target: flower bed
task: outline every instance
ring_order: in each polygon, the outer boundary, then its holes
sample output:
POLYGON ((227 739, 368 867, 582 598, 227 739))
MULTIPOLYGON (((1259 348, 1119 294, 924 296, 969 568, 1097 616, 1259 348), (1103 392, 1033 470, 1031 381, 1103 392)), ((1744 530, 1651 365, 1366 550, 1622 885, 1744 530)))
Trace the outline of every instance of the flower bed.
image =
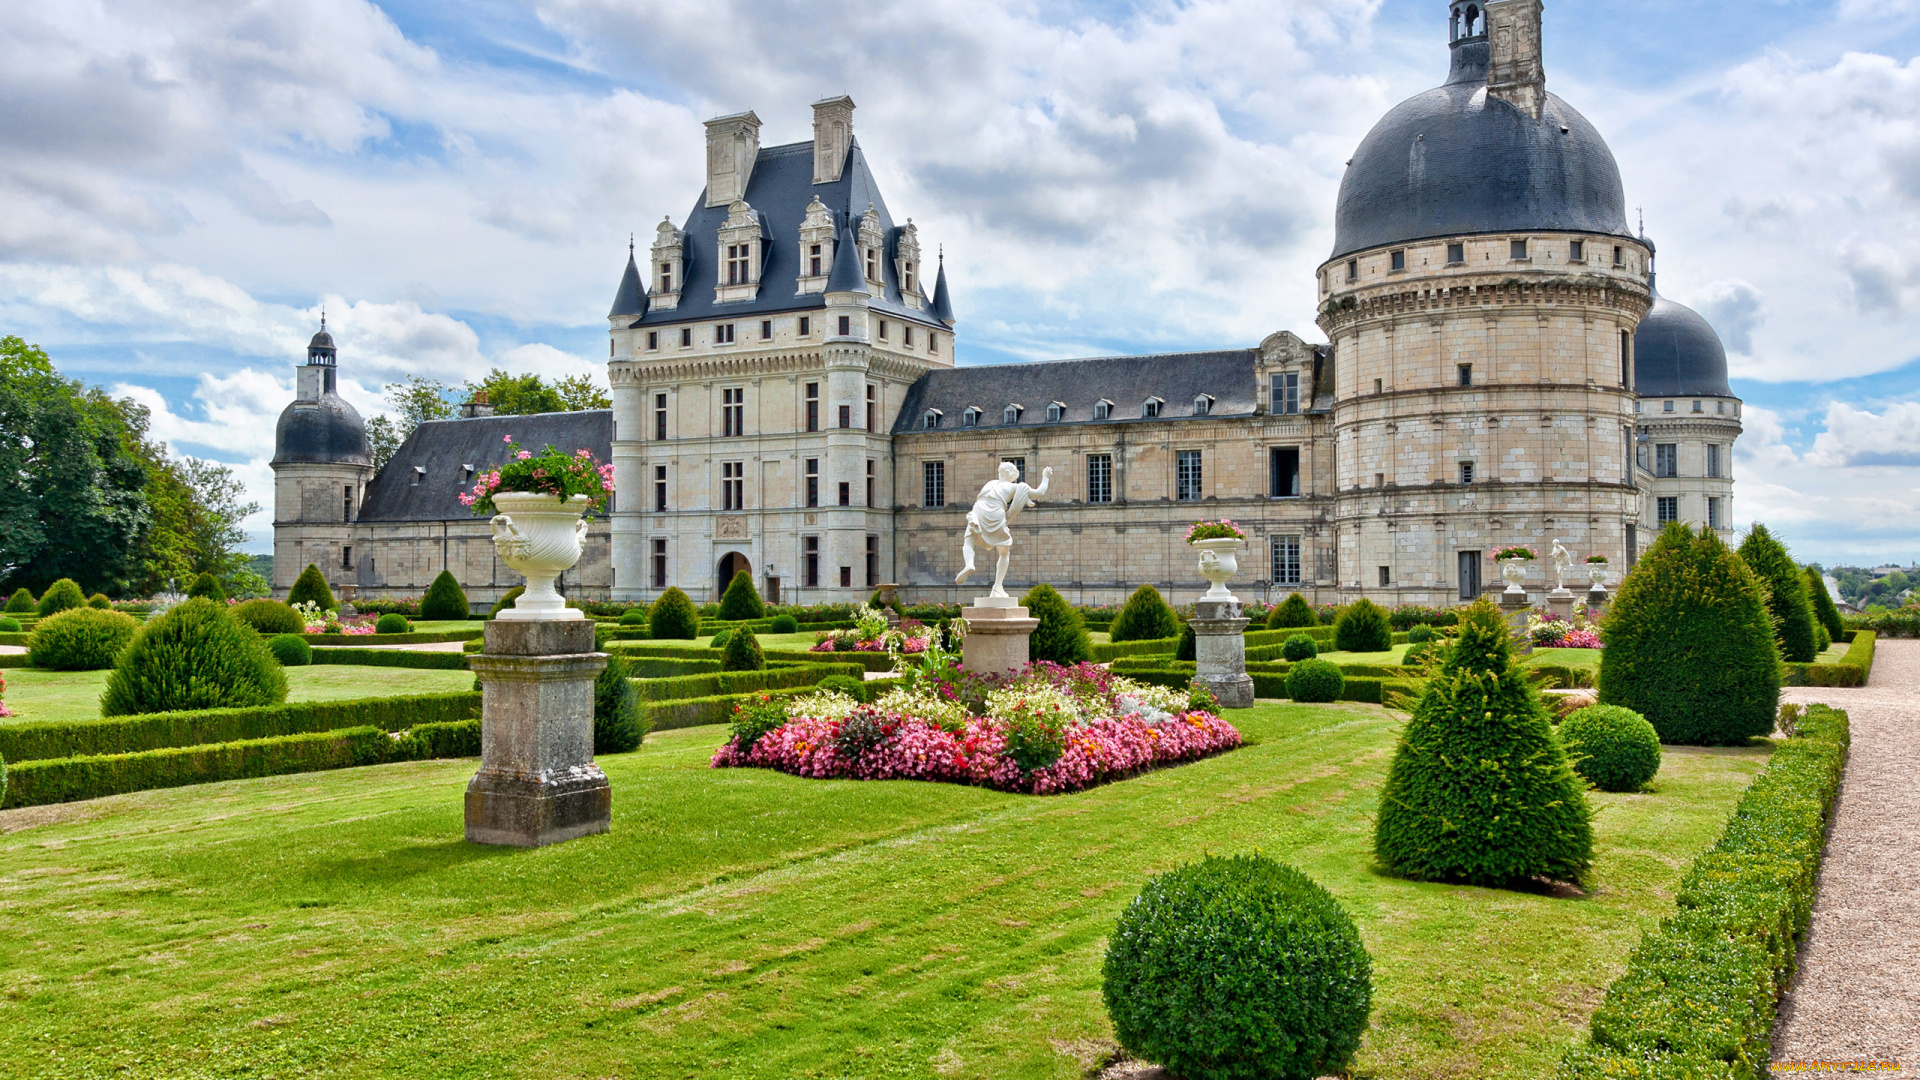
POLYGON ((1598 612, 1574 609, 1571 621, 1560 620, 1556 615, 1536 609, 1527 617, 1527 632, 1533 646, 1543 648, 1602 649, 1603 643, 1597 632, 1598 612))
POLYGON ((890 629, 884 614, 874 608, 862 608, 853 627, 822 632, 817 635, 816 642, 808 651, 818 653, 843 652, 864 652, 919 655, 927 651, 935 630, 911 619, 902 620, 897 629, 890 629))

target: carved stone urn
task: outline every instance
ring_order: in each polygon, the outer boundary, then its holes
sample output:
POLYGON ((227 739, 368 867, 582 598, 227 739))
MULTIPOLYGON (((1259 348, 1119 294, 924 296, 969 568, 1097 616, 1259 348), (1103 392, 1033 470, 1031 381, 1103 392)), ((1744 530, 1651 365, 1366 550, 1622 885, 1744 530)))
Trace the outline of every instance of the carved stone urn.
POLYGON ((1525 594, 1525 584, 1528 565, 1535 560, 1521 558, 1499 559, 1502 576, 1507 583, 1506 594, 1525 594))
POLYGON ((1608 583, 1610 578, 1610 568, 1608 563, 1588 563, 1586 565, 1591 586, 1605 587, 1608 583))
POLYGON ((1211 589, 1199 599, 1207 601, 1234 600, 1224 585, 1238 572, 1237 551, 1243 540, 1231 537, 1191 541, 1191 546, 1200 551, 1199 562, 1200 573, 1211 583, 1211 589))
POLYGON ((580 620, 586 617, 579 610, 568 607, 555 587, 556 577, 579 562, 587 523, 582 516, 591 501, 587 495, 576 495, 564 501, 556 494, 527 492, 495 492, 492 497, 497 513, 491 520, 494 543, 501 560, 526 578, 525 590, 512 607, 499 612, 498 619, 512 621, 580 620))

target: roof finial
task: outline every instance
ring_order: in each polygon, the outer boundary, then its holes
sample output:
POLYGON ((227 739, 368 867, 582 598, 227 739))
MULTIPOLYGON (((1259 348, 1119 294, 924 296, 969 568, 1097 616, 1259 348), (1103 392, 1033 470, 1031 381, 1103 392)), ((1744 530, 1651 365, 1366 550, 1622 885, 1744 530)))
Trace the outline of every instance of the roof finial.
POLYGON ((324 332, 326 328, 326 313, 323 305, 321 312, 320 325, 321 332, 324 332))
POLYGON ((635 249, 635 241, 634 234, 630 232, 630 240, 629 244, 630 258, 633 257, 635 249))
POLYGON ((1638 231, 1641 239, 1645 239, 1644 216, 1644 207, 1636 207, 1636 211, 1638 216, 1638 231))

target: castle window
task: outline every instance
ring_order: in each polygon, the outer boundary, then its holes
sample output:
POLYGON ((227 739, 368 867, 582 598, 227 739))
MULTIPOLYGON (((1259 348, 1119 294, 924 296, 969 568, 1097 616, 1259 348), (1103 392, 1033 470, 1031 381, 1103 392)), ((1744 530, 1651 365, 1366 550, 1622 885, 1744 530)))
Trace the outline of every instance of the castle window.
POLYGON ((1459 265, 1465 262, 1464 243, 1449 243, 1447 250, 1447 261, 1449 265, 1459 265))
POLYGON ((668 498, 667 465, 658 465, 654 467, 655 508, 656 512, 665 512, 668 508, 668 498))
POLYGON ((846 315, 842 315, 838 317, 838 332, 839 336, 851 336, 851 317, 846 315))
POLYGON ((1383 393, 1383 380, 1377 377, 1374 381, 1373 393, 1378 394, 1383 393))
POLYGON ((1624 247, 1620 245, 1615 245, 1613 249, 1613 266, 1620 267, 1624 265, 1624 247))
POLYGON ((806 507, 813 508, 819 506, 819 459, 806 459, 804 464, 805 472, 805 485, 806 507))
POLYGON ((809 276, 818 277, 823 275, 823 262, 822 245, 814 244, 809 246, 809 276))
POLYGON ((869 507, 875 506, 876 462, 872 459, 868 459, 865 463, 865 505, 869 507))
POLYGON ((343 545, 342 550, 341 568, 347 570, 353 569, 352 558, 352 549, 351 545, 343 545))
POLYGON ((1679 520, 1678 497, 1669 496, 1656 498, 1656 522, 1662 526, 1679 520))
POLYGON ((1049 404, 1047 412, 1047 418, 1049 423, 1056 423, 1061 421, 1063 417, 1065 408, 1062 402, 1054 402, 1049 404))
POLYGON ((810 382, 805 385, 805 431, 810 432, 818 432, 820 424, 819 384, 815 382, 810 382))
POLYGON ((923 415, 923 430, 933 430, 939 428, 943 414, 940 409, 929 409, 923 415))
POLYGON ((927 350, 929 354, 938 354, 938 335, 934 333, 930 332, 928 338, 927 350))
POLYGON ((1299 413, 1299 373, 1288 372, 1273 375, 1271 385, 1271 411, 1277 415, 1293 415, 1299 413))
POLYGON ((1025 482, 1027 478, 1026 471, 1026 461, 1024 457, 1002 457, 1002 463, 1014 465, 1017 471, 1017 482, 1025 482))
POLYGON ((1359 278, 1359 264, 1357 259, 1350 259, 1347 265, 1347 282, 1357 282, 1359 278))
POLYGON ((744 435, 744 388, 723 388, 723 434, 727 437, 735 437, 744 435))
POLYGON ((1475 478, 1475 464, 1470 461, 1461 461, 1459 465, 1459 482, 1463 485, 1469 485, 1473 483, 1475 478))
POLYGON ((723 463, 723 510, 736 511, 744 509, 744 462, 739 462, 723 463))
POLYGON ((1655 475, 1659 478, 1677 478, 1677 444, 1655 444, 1655 475))
POLYGON ((1471 364, 1457 365, 1458 385, 1462 387, 1469 387, 1473 385, 1472 375, 1473 369, 1471 364))
POLYGON ((1663 402, 1663 412, 1670 413, 1675 412, 1675 402, 1671 400, 1667 400, 1663 402))
POLYGON ((773 337, 773 320, 763 320, 761 324, 761 336, 763 340, 771 340, 773 337))
POLYGON ((1109 420, 1113 402, 1102 398, 1093 405, 1093 419, 1100 421, 1109 420))
POLYGON ((413 467, 410 486, 419 486, 425 477, 425 468, 418 466, 413 467))
POLYGON ((865 386, 866 405, 865 420, 865 430, 871 432, 877 430, 878 392, 878 387, 872 383, 865 386))
POLYGON ((1391 568, 1387 566, 1380 566, 1378 569, 1378 583, 1380 587, 1385 588, 1391 586, 1391 568))
POLYGON ((816 588, 819 584, 819 567, 820 563, 819 540, 817 536, 803 537, 803 580, 805 585, 816 588))
POLYGON ((923 461, 923 506, 929 508, 940 508, 945 506, 944 485, 944 461, 923 461))
POLYGON ((749 284, 749 266, 750 244, 727 245, 726 263, 727 267, 727 284, 732 285, 749 284))
POLYGON ((692 343, 691 327, 683 327, 680 333, 680 346, 683 348, 690 347, 692 343))
MULTIPOLYGON (((343 490, 343 521, 349 523, 353 522, 353 490, 352 485, 344 485, 343 490)), ((463 477, 464 484, 466 477, 471 475, 471 466, 463 477)))
POLYGON ((1181 501, 1199 501, 1204 497, 1203 480, 1203 452, 1199 450, 1179 450, 1176 456, 1176 500, 1181 501))
POLYGON ((1623 387, 1631 387, 1631 335, 1623 329, 1620 333, 1620 359, 1621 371, 1620 380, 1623 387))
POLYGON ((884 341, 888 339, 889 329, 887 320, 883 319, 878 321, 878 339, 884 341))
POLYGON ((1270 451, 1270 483, 1269 496, 1273 498, 1295 498, 1300 496, 1300 449, 1296 447, 1272 447, 1270 451))
POLYGON ((657 331, 649 331, 646 339, 647 343, 646 347, 648 351, 657 351, 659 342, 659 336, 657 331))
POLYGON ((716 324, 714 328, 714 343, 719 344, 730 344, 734 342, 734 324, 716 324))
POLYGON ((1159 418, 1163 400, 1156 397, 1151 397, 1143 403, 1142 414, 1144 418, 1159 418))
POLYGON ((838 505, 842 507, 847 507, 851 505, 851 500, 850 483, 841 481, 838 485, 838 505))
POLYGON ((1112 454, 1092 454, 1087 456, 1087 502, 1091 504, 1104 504, 1113 502, 1112 483, 1112 454))
POLYGON ((866 538, 866 586, 871 587, 879 585, 880 541, 880 536, 869 534, 866 538))
POLYGON ((1570 241, 1569 256, 1569 262, 1585 262, 1584 242, 1579 240, 1570 241))
POLYGON ((1197 395, 1193 402, 1193 415, 1198 416, 1209 415, 1213 399, 1210 395, 1197 395))
POLYGON ((1406 254, 1404 250, 1394 250, 1390 256, 1390 269, 1394 271, 1404 271, 1406 268, 1406 254))
POLYGON ((810 317, 802 316, 798 320, 798 336, 803 338, 811 336, 811 322, 810 317))
POLYGON ((673 293, 673 265, 670 261, 660 265, 660 293, 673 293))
POLYGON ((1710 528, 1718 529, 1722 527, 1721 518, 1721 499, 1716 497, 1708 497, 1707 502, 1707 523, 1710 528))
POLYGON ((1716 444, 1707 444, 1706 449, 1706 475, 1710 478, 1721 478, 1720 446, 1716 444))
POLYGON ((1696 400, 1692 402, 1692 412, 1697 413, 1703 413, 1704 411, 1703 402, 1696 400))
POLYGON ((1012 425, 1018 422, 1023 411, 1022 407, 1016 404, 1009 404, 1003 411, 1003 424, 1012 425))
POLYGON ((903 326, 902 333, 902 341, 903 347, 911 348, 913 344, 913 328, 910 326, 903 326))
POLYGON ((869 281, 880 281, 879 275, 878 250, 869 247, 866 252, 866 276, 869 281))
POLYGON ((843 430, 852 428, 851 419, 851 405, 841 405, 836 408, 838 408, 838 427, 843 430))
POLYGON ((1510 259, 1516 261, 1525 261, 1529 259, 1528 246, 1528 240, 1511 240, 1510 245, 1510 259))
POLYGON ((1724 401, 1716 402, 1716 413, 1719 414, 1724 415, 1726 411, 1726 404, 1724 401))
POLYGON ((667 437, 667 419, 668 415, 667 402, 667 395, 663 393, 655 394, 655 432, 654 437, 656 441, 664 441, 667 437))
POLYGON ((963 413, 963 427, 971 428, 976 427, 982 414, 980 410, 974 407, 968 407, 963 413))
POLYGON ((652 585, 656 588, 665 588, 667 584, 667 540, 663 538, 656 538, 651 541, 652 571, 652 585))
POLYGON ((851 587, 851 567, 842 565, 839 569, 839 580, 841 588, 846 588, 851 587))
POLYGON ((1302 583, 1302 536, 1295 535, 1276 535, 1271 538, 1271 555, 1273 567, 1273 582, 1277 585, 1297 585, 1302 583))

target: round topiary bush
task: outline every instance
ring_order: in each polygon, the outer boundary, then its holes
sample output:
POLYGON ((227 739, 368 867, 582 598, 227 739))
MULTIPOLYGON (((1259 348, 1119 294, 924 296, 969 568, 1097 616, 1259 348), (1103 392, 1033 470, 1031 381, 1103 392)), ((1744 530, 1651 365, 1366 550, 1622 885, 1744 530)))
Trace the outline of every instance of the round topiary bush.
POLYGON ((1325 703, 1339 700, 1344 692, 1344 676, 1339 667, 1330 662, 1315 657, 1291 665, 1286 677, 1288 698, 1300 703, 1325 703))
POLYGON ((869 698, 863 681, 844 675, 833 675, 822 679, 816 685, 816 691, 836 691, 844 694, 859 702, 866 702, 869 698))
POLYGON ((1764 524, 1756 523, 1738 549, 1739 556, 1766 586, 1765 594, 1774 622, 1776 638, 1783 659, 1797 663, 1812 663, 1817 655, 1814 631, 1814 614, 1804 570, 1793 562, 1785 547, 1774 538, 1764 524))
POLYGON ((112 601, 103 593, 95 593, 88 599, 87 606, 97 610, 112 610, 112 601))
POLYGON ((472 611, 469 602, 458 581, 449 571, 443 570, 432 582, 422 598, 419 609, 419 617, 423 620, 466 620, 472 611))
POLYGON ((0 632, 15 633, 22 631, 22 625, 18 620, 5 616, 0 616, 0 632))
POLYGON ((1109 638, 1113 642, 1140 640, 1157 640, 1175 637, 1180 633, 1180 626, 1175 614, 1152 585, 1141 585, 1129 598, 1109 628, 1109 638))
POLYGON ((526 588, 522 585, 513 587, 499 597, 491 607, 487 616, 488 621, 495 618, 503 611, 512 608, 519 597, 524 594, 526 588))
POLYGON ((86 596, 77 583, 70 579, 62 578, 51 585, 39 600, 36 606, 36 614, 42 618, 70 609, 84 607, 86 603, 86 596))
POLYGON ((721 659, 721 671, 751 671, 764 670, 766 665, 761 648, 750 627, 742 625, 728 634, 721 659))
POLYGON ((625 610, 619 617, 618 624, 623 627, 645 627, 648 620, 648 610, 643 606, 637 606, 625 610))
POLYGON ((1090 660, 1091 642, 1082 618, 1051 585, 1042 583, 1033 587, 1021 600, 1021 605, 1028 609, 1029 617, 1038 620, 1038 625, 1029 637, 1029 660, 1034 661, 1048 661, 1063 665, 1071 665, 1090 660))
POLYGON ((195 577, 187 591, 188 598, 204 598, 224 602, 227 598, 225 591, 217 579, 210 574, 203 572, 195 577))
POLYGON ((1661 751, 1657 733, 1643 716, 1626 708, 1607 705, 1593 705, 1573 712, 1563 720, 1558 729, 1562 744, 1576 772, 1599 790, 1611 792, 1632 792, 1641 790, 1657 774, 1661 761, 1661 751))
POLYGON ((38 622, 29 643, 28 660, 35 667, 55 670, 80 671, 110 669, 131 642, 139 626, 138 620, 124 613, 98 610, 85 606, 64 611, 38 622))
POLYGON ((301 615, 285 603, 264 598, 244 602, 232 608, 232 614, 241 621, 251 626, 262 635, 302 634, 305 630, 305 622, 301 615))
POLYGON ((715 649, 724 649, 731 636, 731 631, 727 630, 721 630, 712 637, 709 642, 708 648, 715 649))
POLYGON ((337 610, 338 606, 324 575, 314 564, 309 564, 301 573, 288 593, 287 604, 295 606, 310 602, 315 603, 321 610, 337 610))
POLYGON ((1585 884, 1592 864, 1591 816, 1580 781, 1555 737, 1539 695, 1511 660, 1510 629, 1490 601, 1482 599, 1466 610, 1440 671, 1431 678, 1398 743, 1380 799, 1375 829, 1375 855, 1389 871, 1415 879, 1502 887, 1535 878, 1585 884))
POLYGON ((12 614, 35 611, 37 606, 36 597, 24 586, 16 589, 9 598, 5 606, 5 612, 12 614))
POLYGON ((1601 624, 1600 702, 1637 711, 1653 725, 1663 744, 1738 745, 1773 731, 1777 716, 1781 667, 1771 619, 1753 571, 1708 528, 1696 535, 1682 523, 1669 525, 1622 583, 1601 624))
POLYGON ((657 640, 692 640, 697 638, 699 619, 696 609, 685 593, 676 587, 669 587, 655 602, 650 613, 649 626, 650 637, 657 640))
POLYGON ((1306 634, 1295 634, 1290 636, 1282 646, 1282 658, 1291 663, 1295 663, 1316 658, 1318 654, 1318 645, 1314 638, 1306 634))
POLYGON ((225 606, 203 598, 189 600, 150 620, 140 628, 108 677, 100 705, 104 716, 171 711, 267 705, 283 703, 289 691, 283 671, 259 635, 230 615, 225 606))
POLYGON ((1189 1080, 1305 1080, 1344 1072, 1360 1044, 1371 1006, 1371 962, 1352 919, 1329 893, 1297 870, 1259 855, 1206 858, 1152 878, 1118 920, 1103 965, 1103 996, 1119 1042, 1130 1054, 1189 1080))
POLYGON ((1392 633, 1387 612, 1363 597, 1346 607, 1335 624, 1335 648, 1339 651, 1359 653, 1385 652, 1392 648, 1392 633))
POLYGON ((727 621, 740 621, 764 618, 765 606, 753 583, 751 576, 746 570, 736 572, 723 594, 719 608, 718 618, 727 621))
POLYGON ((268 649, 279 663, 284 667, 309 666, 312 661, 312 648, 304 639, 296 634, 280 634, 267 639, 268 649))
POLYGON ((800 627, 797 618, 790 614, 781 614, 772 619, 769 632, 777 634, 789 634, 799 632, 800 627))
POLYGON ((633 681, 631 668, 623 654, 612 652, 605 668, 596 676, 594 714, 594 754, 623 753, 637 749, 642 743, 649 726, 633 681))
POLYGON ((375 625, 375 633, 380 634, 404 634, 411 632, 411 625, 404 615, 391 612, 379 617, 375 625))
POLYGON ((1267 629, 1283 629, 1318 626, 1318 619, 1312 607, 1299 593, 1294 592, 1271 612, 1266 624, 1267 629))
POLYGON ((1408 632, 1408 640, 1410 644, 1418 644, 1432 641, 1438 636, 1437 631, 1429 624, 1421 623, 1413 625, 1408 632))

